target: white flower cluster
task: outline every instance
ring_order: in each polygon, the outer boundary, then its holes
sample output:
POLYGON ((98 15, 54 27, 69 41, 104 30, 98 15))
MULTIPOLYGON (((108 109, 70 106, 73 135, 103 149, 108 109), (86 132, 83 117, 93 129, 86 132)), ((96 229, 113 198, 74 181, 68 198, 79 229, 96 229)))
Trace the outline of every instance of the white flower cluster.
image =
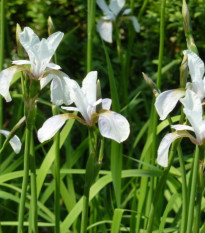
POLYGON ((198 55, 191 51, 187 50, 183 53, 188 55, 188 63, 189 71, 191 78, 192 82, 187 84, 185 89, 181 89, 169 90, 162 93, 157 97, 155 105, 157 111, 159 115, 161 120, 164 120, 167 116, 173 109, 176 105, 179 100, 184 106, 183 110, 191 126, 185 125, 174 125, 171 127, 177 131, 167 134, 162 140, 158 149, 158 154, 157 161, 161 166, 166 167, 168 166, 168 154, 171 143, 178 138, 187 137, 195 144, 202 145, 205 138, 205 122, 203 119, 203 111, 201 102, 205 96, 205 79, 203 78, 205 70, 205 67, 203 62, 198 55), (197 137, 192 136, 187 130, 193 131, 197 137))

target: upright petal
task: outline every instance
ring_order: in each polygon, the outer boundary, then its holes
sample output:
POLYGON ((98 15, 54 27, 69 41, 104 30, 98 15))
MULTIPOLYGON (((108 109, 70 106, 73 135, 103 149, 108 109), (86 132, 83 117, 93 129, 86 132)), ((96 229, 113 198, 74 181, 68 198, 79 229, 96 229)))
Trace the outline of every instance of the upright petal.
POLYGON ((88 110, 89 104, 85 95, 82 90, 78 84, 75 80, 71 80, 70 83, 70 92, 71 100, 75 103, 76 107, 77 107, 87 123, 90 124, 91 122, 91 117, 88 113, 88 110))
POLYGON ((37 133, 38 139, 41 143, 50 139, 56 134, 65 123, 67 119, 68 121, 68 116, 66 114, 62 114, 60 115, 56 115, 46 120, 43 125, 38 131, 37 133))
POLYGON ((112 23, 111 21, 99 20, 101 21, 98 21, 97 25, 97 29, 102 39, 109 43, 112 43, 112 32, 113 28, 112 23))
POLYGON ((130 127, 129 123, 125 117, 115 112, 111 111, 107 111, 99 114, 98 124, 100 132, 104 137, 112 139, 120 143, 126 140, 128 137, 130 133, 130 127))
POLYGON ((19 34, 19 38, 20 42, 24 48, 27 52, 28 54, 28 50, 36 44, 40 42, 39 38, 34 32, 31 28, 27 27, 25 27, 23 31, 19 34))
POLYGON ((104 98, 106 99, 102 99, 102 109, 106 110, 110 110, 112 102, 112 100, 108 98, 104 98))
POLYGON ((6 69, 0 72, 0 94, 5 98, 6 102, 10 102, 12 100, 10 95, 9 90, 10 84, 12 80, 15 73, 19 70, 16 66, 12 66, 12 67, 6 69))
POLYGON ((203 74, 204 76, 205 69, 203 61, 202 61, 198 55, 193 52, 189 50, 185 50, 184 53, 188 55, 188 63, 189 71, 191 76, 192 82, 198 81, 202 80, 203 74))
POLYGON ((128 16, 128 20, 129 19, 132 21, 133 25, 134 28, 136 32, 140 32, 140 25, 136 17, 134 16, 128 16))
POLYGON ((64 35, 64 33, 60 32, 56 32, 54 33, 47 38, 47 40, 49 47, 53 49, 54 51, 55 53, 55 51, 59 45, 64 35))
MULTIPOLYGON (((22 145, 20 140, 16 135, 12 137, 9 141, 10 144, 15 153, 19 154, 17 153, 19 153, 21 149, 21 145, 22 145)), ((1 132, 5 137, 9 137, 7 136, 11 133, 8 131, 4 130, 0 130, 0 134, 1 132)))
POLYGON ((108 7, 105 1, 103 0, 97 0, 97 4, 99 7, 103 12, 106 16, 112 16, 113 18, 113 14, 108 7))
POLYGON ((116 17, 118 15, 121 10, 124 6, 125 4, 125 0, 111 0, 110 5, 109 3, 109 7, 111 10, 115 15, 116 17))
POLYGON ((165 136, 162 140, 160 144, 158 149, 157 162, 160 165, 164 167, 167 167, 168 165, 168 155, 169 149, 173 141, 177 139, 177 138, 181 138, 186 137, 190 138, 191 141, 194 142, 196 141, 193 136, 186 131, 175 131, 177 132, 170 133, 166 135, 165 136))
POLYGON ((185 89, 175 89, 173 90, 169 90, 162 93, 156 98, 155 106, 158 113, 160 117, 160 120, 164 120, 167 116, 174 108, 181 97, 182 98, 185 94, 185 89))
POLYGON ((90 105, 94 105, 94 104, 96 101, 97 82, 97 71, 91 71, 93 72, 89 72, 84 79, 82 83, 82 90, 86 97, 88 102, 90 105))

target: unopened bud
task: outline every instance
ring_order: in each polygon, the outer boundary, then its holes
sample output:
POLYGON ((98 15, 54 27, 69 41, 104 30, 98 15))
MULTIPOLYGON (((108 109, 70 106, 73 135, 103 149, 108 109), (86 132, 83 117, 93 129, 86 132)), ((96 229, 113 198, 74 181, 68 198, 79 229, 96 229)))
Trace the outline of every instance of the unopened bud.
POLYGON ((186 53, 185 53, 181 64, 180 71, 180 87, 183 88, 186 86, 188 74, 188 57, 186 53))
POLYGON ((153 93, 155 96, 156 97, 159 95, 160 91, 157 86, 153 81, 152 79, 148 77, 145 73, 142 72, 143 77, 148 86, 150 87, 153 92, 153 93))
POLYGON ((53 33, 54 29, 54 25, 51 17, 49 15, 48 20, 48 34, 49 36, 53 33))
POLYGON ((20 26, 17 22, 16 29, 16 37, 17 49, 17 53, 20 58, 22 55, 22 47, 19 39, 19 35, 22 31, 20 26))
MULTIPOLYGON (((96 96, 96 100, 98 100, 102 98, 101 89, 100 80, 97 80, 97 87, 96 96)), ((96 108, 96 112, 99 112, 102 108, 102 103, 101 103, 97 105, 96 108)))

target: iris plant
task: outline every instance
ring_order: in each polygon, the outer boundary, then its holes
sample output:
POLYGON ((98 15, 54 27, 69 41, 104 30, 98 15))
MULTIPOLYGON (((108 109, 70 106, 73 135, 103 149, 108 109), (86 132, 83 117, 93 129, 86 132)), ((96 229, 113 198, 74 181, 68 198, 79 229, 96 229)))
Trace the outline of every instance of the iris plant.
POLYGON ((102 18, 97 24, 97 28, 99 33, 103 40, 104 40, 107 42, 112 43, 112 37, 113 25, 113 21, 114 23, 121 12, 122 12, 121 17, 122 15, 121 19, 127 19, 132 21, 135 31, 138 32, 140 31, 140 26, 136 17, 134 16, 130 16, 131 9, 123 9, 125 4, 125 0, 111 0, 109 6, 108 6, 104 0, 97 0, 97 3, 105 15, 102 18))
POLYGON ((205 70, 204 64, 203 62, 198 55, 193 52, 189 50, 183 51, 185 52, 183 53, 188 55, 188 65, 191 78, 192 82, 188 82, 186 86, 186 89, 182 88, 170 90, 163 92, 157 97, 155 105, 157 111, 159 115, 161 120, 164 120, 167 116, 174 108, 179 100, 183 97, 184 97, 187 89, 192 90, 198 95, 201 100, 205 97, 205 80, 203 77, 205 70))
POLYGON ((64 114, 56 115, 48 119, 38 131, 38 138, 41 143, 53 137, 57 131, 61 128, 68 119, 74 118, 81 122, 82 124, 90 126, 94 126, 97 121, 101 135, 107 138, 110 138, 120 143, 127 139, 128 135, 129 137, 130 129, 129 124, 125 117, 117 113, 110 110, 111 104, 111 99, 97 99, 97 72, 93 71, 88 73, 82 83, 82 89, 76 81, 70 79, 69 82, 70 99, 75 103, 76 107, 61 107, 64 109, 70 111, 79 111, 83 118, 78 117, 75 115, 70 113, 64 114))
POLYGON ((69 95, 66 88, 68 76, 60 71, 59 70, 61 67, 55 64, 50 62, 50 61, 63 37, 63 32, 57 32, 51 35, 46 39, 40 40, 38 36, 34 33, 32 29, 26 26, 23 31, 19 35, 19 40, 21 44, 24 48, 28 54, 29 60, 17 60, 12 62, 14 65, 0 72, 0 94, 4 97, 7 102, 11 101, 11 97, 9 91, 9 87, 11 82, 14 77, 14 74, 20 71, 25 71, 28 76, 32 79, 36 80, 40 80, 42 88, 52 80, 51 87, 51 101, 57 105, 66 104, 70 104, 69 95), (66 99, 63 97, 66 96, 66 99), (28 65, 30 66, 28 69, 28 65))
POLYGON ((174 125, 171 127, 177 131, 168 134, 163 138, 158 149, 158 154, 157 161, 161 166, 166 167, 168 166, 168 153, 171 143, 178 138, 188 137, 191 141, 192 142, 197 145, 202 145, 205 138, 205 120, 203 120, 203 113, 201 101, 200 96, 191 90, 187 90, 186 92, 186 96, 180 100, 184 107, 183 110, 185 114, 191 125, 192 126, 184 125, 174 125), (191 131, 195 133, 195 137, 187 131, 187 130, 191 131))

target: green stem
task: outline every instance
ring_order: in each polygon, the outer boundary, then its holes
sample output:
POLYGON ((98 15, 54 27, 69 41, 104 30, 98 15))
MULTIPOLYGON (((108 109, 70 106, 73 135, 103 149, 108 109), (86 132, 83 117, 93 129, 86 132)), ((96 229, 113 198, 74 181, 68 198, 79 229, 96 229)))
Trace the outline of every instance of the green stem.
POLYGON ((193 224, 192 225, 193 221, 194 209, 196 195, 197 183, 198 183, 197 180, 199 165, 199 160, 202 149, 201 147, 197 146, 196 147, 196 151, 194 157, 194 161, 192 177, 191 186, 190 200, 189 203, 188 218, 187 225, 187 229, 186 233, 190 233, 192 232, 193 224))
POLYGON ((37 220, 37 215, 38 211, 37 204, 37 194, 36 177, 36 166, 35 153, 34 148, 33 133, 33 129, 31 132, 30 149, 30 168, 31 172, 30 176, 31 182, 31 232, 34 233, 38 233, 37 220))
POLYGON ((23 225, 24 215, 25 205, 26 197, 27 187, 29 175, 29 161, 30 147, 31 135, 31 131, 27 126, 26 129, 26 136, 25 143, 24 160, 24 171, 23 180, 21 196, 19 209, 18 222, 18 228, 17 232, 20 233, 24 232, 23 231, 23 225))
POLYGON ((179 160, 181 169, 182 181, 182 218, 180 232, 182 233, 186 232, 187 220, 187 187, 186 176, 186 172, 184 162, 182 151, 180 145, 177 150, 178 152, 179 160))
MULTIPOLYGON (((5 38, 5 0, 1 0, 1 19, 0 36, 1 36, 0 41, 0 71, 3 70, 4 57, 4 53, 5 49, 4 50, 5 38)), ((3 127, 3 101, 1 95, 0 97, 0 129, 4 128, 3 127)), ((0 149, 2 146, 2 135, 0 135, 0 149)), ((1 153, 0 155, 0 164, 1 162, 1 153)))
MULTIPOLYGON (((54 169, 55 187, 55 191, 54 200, 55 206, 54 208, 55 212, 55 233, 60 233, 60 148, 60 136, 59 132, 55 135, 54 139, 55 147, 55 160, 54 169)), ((56 105, 53 110, 53 114, 55 115, 58 114, 58 110, 56 105)))
POLYGON ((95 16, 96 0, 88 0, 87 3, 88 4, 87 11, 87 44, 87 73, 91 71, 92 67, 92 52, 93 34, 95 26, 95 16))

